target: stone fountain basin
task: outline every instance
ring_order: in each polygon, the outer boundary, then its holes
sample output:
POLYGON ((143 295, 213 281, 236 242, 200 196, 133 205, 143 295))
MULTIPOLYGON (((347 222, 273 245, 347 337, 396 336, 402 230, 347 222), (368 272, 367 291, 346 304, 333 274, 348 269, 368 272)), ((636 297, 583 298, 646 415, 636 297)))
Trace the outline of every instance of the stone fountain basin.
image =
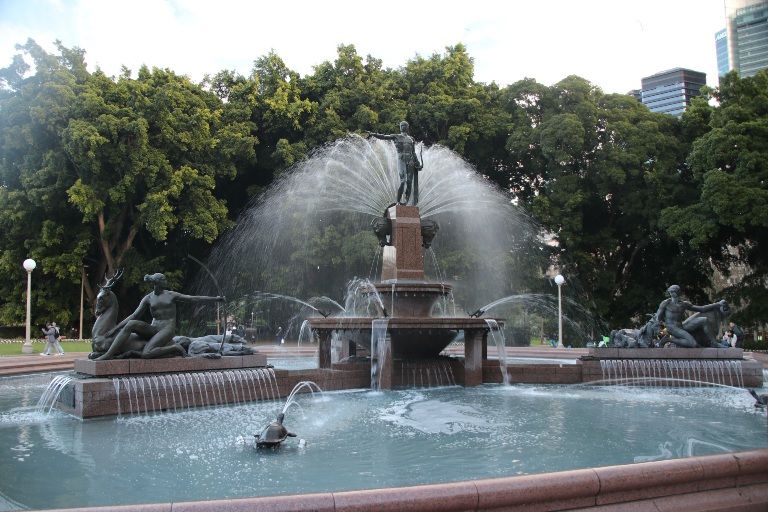
MULTIPOLYGON (((384 281, 373 284, 380 297, 389 317, 431 317, 434 307, 438 300, 450 294, 452 290, 452 285, 432 282, 405 280, 396 280, 384 281)), ((376 304, 380 314, 384 314, 380 305, 376 304)))
MULTIPOLYGON (((453 317, 398 317, 386 318, 354 317, 329 317, 327 318, 313 318, 309 320, 311 328, 338 331, 344 340, 351 340, 371 350, 371 333, 374 321, 386 322, 387 333, 391 340, 393 353, 393 357, 405 359, 435 357, 456 337, 459 331, 476 330, 485 330, 489 328, 484 318, 453 317)), ((499 325, 503 325, 503 320, 497 320, 499 325)))

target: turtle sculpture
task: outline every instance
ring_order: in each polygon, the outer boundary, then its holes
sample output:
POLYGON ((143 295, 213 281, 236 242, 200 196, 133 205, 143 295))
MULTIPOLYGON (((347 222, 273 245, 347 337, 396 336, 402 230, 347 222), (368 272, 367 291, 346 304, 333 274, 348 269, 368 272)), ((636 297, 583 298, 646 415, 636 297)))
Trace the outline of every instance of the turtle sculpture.
POLYGON ((255 434, 256 448, 276 448, 289 437, 296 437, 296 434, 288 431, 283 424, 284 418, 284 414, 280 413, 275 420, 265 427, 259 434, 255 434))
POLYGON ((758 395, 754 390, 750 389, 749 392, 756 401, 754 406, 758 408, 765 408, 768 403, 768 394, 758 395))

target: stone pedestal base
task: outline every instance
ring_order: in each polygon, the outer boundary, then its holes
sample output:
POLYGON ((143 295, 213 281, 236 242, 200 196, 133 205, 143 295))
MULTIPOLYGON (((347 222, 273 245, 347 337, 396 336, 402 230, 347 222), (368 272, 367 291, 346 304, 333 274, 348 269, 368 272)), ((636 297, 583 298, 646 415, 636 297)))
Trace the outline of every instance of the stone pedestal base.
POLYGON ((387 214, 392 224, 392 246, 385 252, 381 280, 424 280, 423 251, 422 247, 421 224, 418 206, 396 205, 388 209, 387 214))
POLYGON ((182 357, 158 359, 127 359, 98 361, 86 359, 79 359, 75 360, 74 368, 76 372, 91 376, 112 376, 185 372, 198 371, 232 369, 265 367, 268 361, 264 354, 253 354, 241 356, 226 356, 219 359, 211 359, 196 357, 182 357))

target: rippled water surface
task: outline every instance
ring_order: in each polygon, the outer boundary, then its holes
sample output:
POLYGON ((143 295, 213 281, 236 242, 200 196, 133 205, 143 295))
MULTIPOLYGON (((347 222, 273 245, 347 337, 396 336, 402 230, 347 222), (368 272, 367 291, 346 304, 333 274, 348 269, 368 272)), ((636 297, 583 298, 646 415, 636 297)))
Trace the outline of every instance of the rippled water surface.
POLYGON ((343 392, 300 396, 286 416, 286 426, 299 435, 277 451, 255 451, 251 435, 269 422, 283 405, 283 401, 152 415, 83 421, 55 412, 46 416, 33 409, 52 374, 0 379, 0 509, 65 507, 197 500, 383 487, 535 473, 708 454, 768 447, 765 412, 756 410, 747 391, 731 389, 596 388, 576 386, 482 386, 474 389, 452 388, 387 392, 343 392))

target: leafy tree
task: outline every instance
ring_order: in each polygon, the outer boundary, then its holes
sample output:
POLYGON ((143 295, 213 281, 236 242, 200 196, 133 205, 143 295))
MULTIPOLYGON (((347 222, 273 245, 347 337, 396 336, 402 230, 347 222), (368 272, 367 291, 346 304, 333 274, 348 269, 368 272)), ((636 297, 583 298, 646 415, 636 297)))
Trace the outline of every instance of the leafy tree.
POLYGON ((381 127, 395 125, 406 116, 406 89, 404 81, 400 74, 391 70, 383 69, 381 61, 370 56, 364 59, 358 55, 353 45, 340 45, 337 50, 337 59, 333 62, 326 61, 315 67, 314 73, 303 80, 304 88, 309 98, 318 105, 317 123, 307 128, 308 142, 313 145, 319 145, 356 131, 383 130, 381 127))
MULTIPOLYGON (((654 309, 661 292, 671 280, 679 280, 691 264, 691 254, 681 250, 657 228, 659 211, 664 205, 657 196, 665 175, 676 172, 685 149, 679 141, 679 124, 675 118, 654 113, 627 95, 607 95, 582 78, 571 76, 547 89, 527 79, 504 90, 507 106, 515 121, 507 143, 513 163, 513 187, 553 237, 553 256, 569 277, 571 288, 575 287, 592 310, 617 326, 654 309)), ((694 275, 687 275, 687 282, 697 282, 694 275)))
POLYGON ((670 206, 662 212, 661 222, 670 236, 684 240, 726 274, 734 270, 743 275, 726 289, 727 297, 744 308, 736 317, 746 323, 764 321, 768 316, 768 289, 765 284, 768 274, 768 258, 765 247, 768 242, 768 137, 768 71, 763 70, 754 76, 741 79, 733 72, 723 78, 719 88, 709 92, 720 105, 711 107, 703 100, 682 117, 687 124, 696 127, 695 135, 700 135, 694 142, 688 160, 690 171, 677 177, 680 185, 686 187, 687 195, 678 203, 670 206))
MULTIPOLYGON (((88 294, 94 297, 94 285, 104 274, 130 262, 129 283, 139 281, 141 273, 162 268, 179 258, 173 249, 183 249, 191 239, 212 243, 227 224, 227 205, 214 194, 217 179, 229 179, 236 174, 234 161, 253 158, 253 141, 245 123, 222 124, 222 102, 215 95, 166 70, 142 68, 135 80, 126 71, 116 81, 99 72, 87 73, 82 49, 69 50, 59 45, 60 56, 50 56, 31 40, 23 48, 35 62, 35 75, 25 76, 23 67, 17 66, 3 70, 4 86, 1 109, 10 115, 3 117, 2 170, 5 200, 0 207, 0 222, 11 224, 22 215, 22 226, 10 231, 3 243, 3 265, 12 266, 24 238, 40 261, 43 275, 79 284, 82 261, 92 261, 88 294)), ((3 307, 5 321, 18 320, 20 308, 9 302, 3 307)), ((54 312, 50 311, 63 321, 69 308, 54 312)))

